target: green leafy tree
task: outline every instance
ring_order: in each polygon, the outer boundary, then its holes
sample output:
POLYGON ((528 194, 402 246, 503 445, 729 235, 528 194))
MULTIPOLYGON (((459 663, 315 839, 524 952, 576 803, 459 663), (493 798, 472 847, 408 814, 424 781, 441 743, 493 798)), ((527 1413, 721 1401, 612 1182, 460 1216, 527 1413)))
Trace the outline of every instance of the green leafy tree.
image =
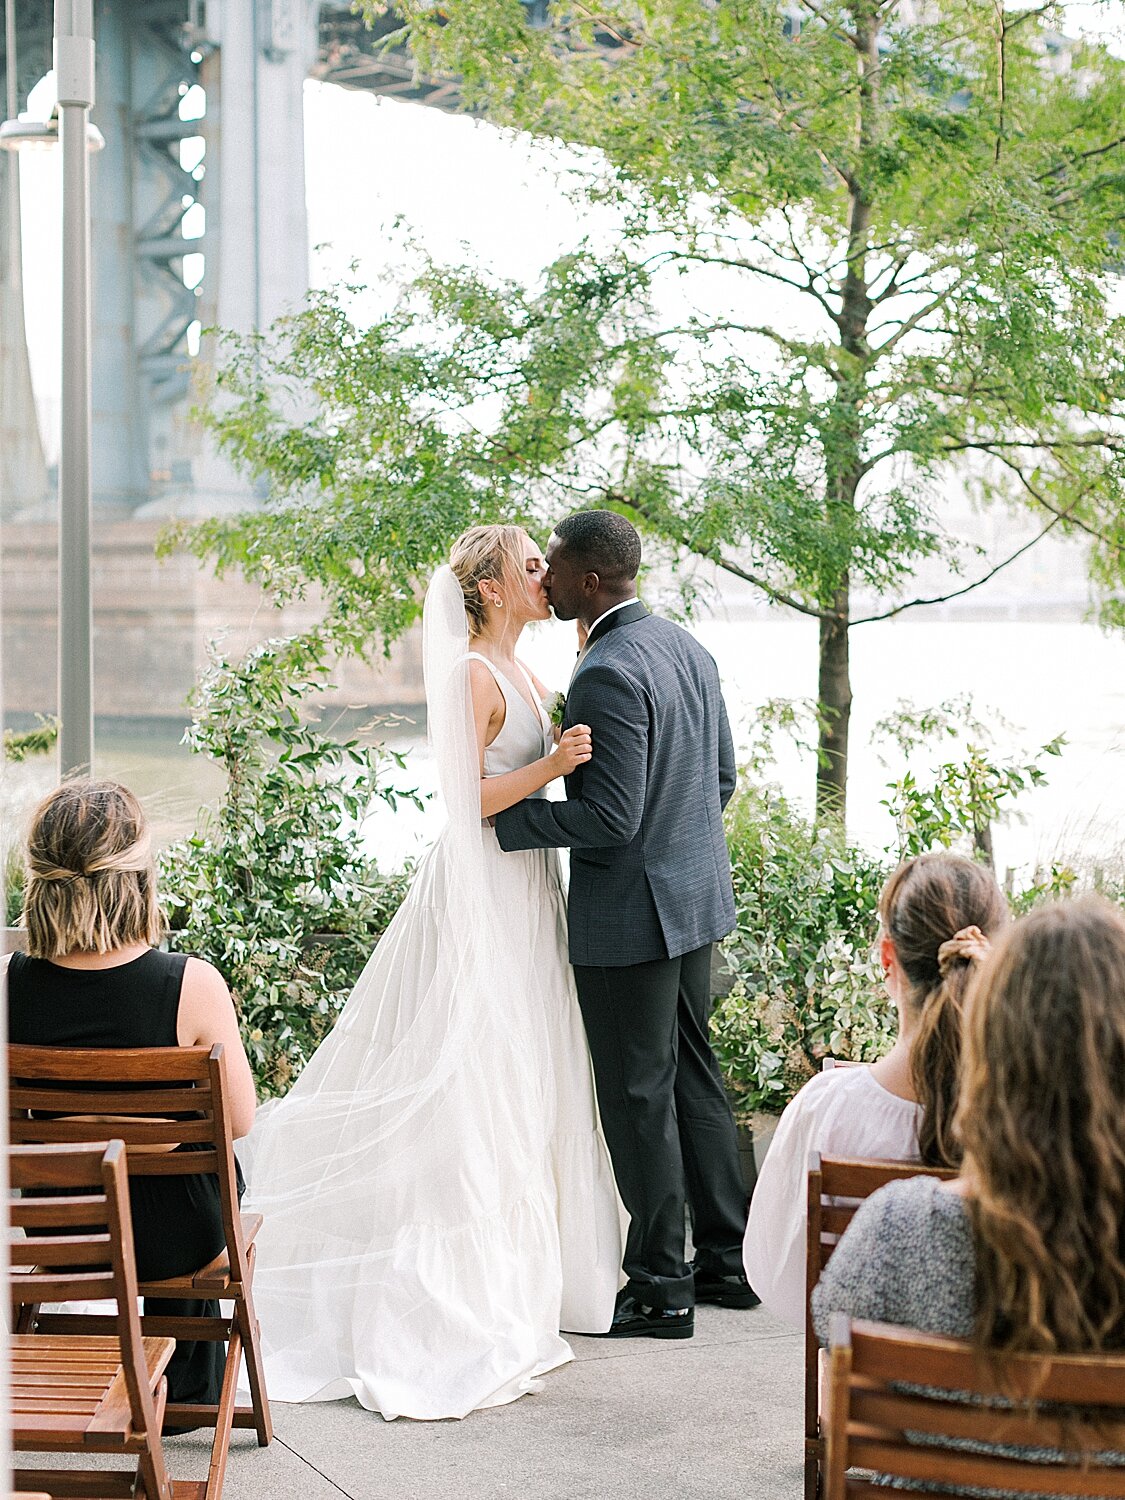
POLYGON ((207 958, 222 972, 232 991, 248 1055, 261 1095, 284 1094, 334 1022, 356 978, 405 894, 407 874, 384 875, 363 851, 356 831, 374 799, 418 798, 398 791, 387 777, 402 757, 358 737, 337 738, 308 711, 328 683, 323 643, 315 636, 266 641, 235 663, 216 655, 196 689, 193 720, 185 739, 193 751, 218 763, 227 779, 217 810, 207 810, 197 831, 160 851, 160 890, 169 918, 171 948, 207 958))
POLYGON ((1061 5, 1016 9, 968 0, 908 6, 893 0, 621 0, 551 5, 545 25, 533 26, 519 0, 461 0, 453 8, 402 0, 410 42, 422 68, 460 73, 467 102, 499 121, 597 148, 607 164, 597 190, 626 213, 630 246, 647 255, 653 226, 675 236, 666 263, 726 267, 744 282, 731 304, 756 310, 677 331, 657 329, 645 347, 666 353, 660 385, 669 388, 669 364, 694 360, 703 378, 681 384, 697 397, 672 423, 694 458, 648 493, 631 482, 629 458, 650 451, 663 402, 630 386, 621 414, 637 436, 623 444, 619 493, 660 531, 729 565, 820 622, 821 803, 843 803, 851 695, 848 654, 854 588, 893 593, 922 557, 951 549, 932 513, 933 487, 951 464, 972 453, 982 497, 1028 502, 1051 528, 1092 533, 1094 580, 1114 588, 1122 565, 1122 325, 1109 308, 1110 266, 1125 203, 1125 67, 1100 49, 1060 47, 1061 5), (769 315, 780 283, 809 307, 811 332, 797 338, 769 315))
POLYGON ((272 481, 276 509, 242 524, 212 522, 195 544, 285 589, 315 577, 345 633, 396 630, 415 608, 416 583, 458 527, 474 519, 524 516, 543 523, 575 505, 617 506, 675 554, 705 558, 819 625, 817 808, 844 811, 851 702, 850 629, 927 602, 909 588, 923 560, 941 556, 964 575, 953 594, 979 587, 1047 532, 1084 537, 1104 621, 1123 624, 1125 324, 1111 308, 1125 194, 1125 65, 1098 47, 1059 44, 1060 6, 1020 10, 975 0, 913 6, 891 0, 612 0, 551 5, 538 25, 520 0, 401 1, 402 33, 421 71, 460 74, 466 104, 495 121, 583 146, 584 195, 614 209, 616 242, 576 247, 527 290, 466 267, 421 266, 390 316, 369 330, 356 326, 346 296, 324 294, 267 339, 237 346, 212 423, 231 452, 272 481), (986 561, 941 526, 939 496, 952 486, 1039 517, 1034 537, 1010 557, 986 561), (719 280, 718 314, 682 307, 699 271, 719 280))

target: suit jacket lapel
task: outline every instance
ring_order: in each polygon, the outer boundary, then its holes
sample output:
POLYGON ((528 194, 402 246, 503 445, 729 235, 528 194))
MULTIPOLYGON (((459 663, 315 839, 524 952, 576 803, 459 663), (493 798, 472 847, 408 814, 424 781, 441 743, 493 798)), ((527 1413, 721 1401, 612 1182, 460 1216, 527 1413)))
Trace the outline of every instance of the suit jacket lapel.
POLYGON ((584 663, 591 648, 613 630, 647 617, 649 613, 641 601, 637 600, 629 605, 621 608, 599 621, 580 652, 571 677, 571 683, 584 663))
POLYGON ((636 600, 630 604, 615 611, 597 623, 595 629, 588 639, 584 649, 588 651, 592 645, 614 630, 647 617, 648 611, 640 600, 636 600))

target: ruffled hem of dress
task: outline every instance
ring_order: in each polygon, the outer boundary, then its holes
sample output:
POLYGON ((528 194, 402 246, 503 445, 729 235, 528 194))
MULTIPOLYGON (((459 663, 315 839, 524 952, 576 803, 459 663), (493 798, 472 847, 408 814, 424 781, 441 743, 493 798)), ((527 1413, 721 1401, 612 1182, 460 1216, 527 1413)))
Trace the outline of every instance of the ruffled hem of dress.
POLYGON ((538 1377, 570 1361, 574 1354, 558 1333, 561 1290, 557 1212, 553 1195, 535 1189, 499 1213, 457 1226, 401 1226, 387 1250, 351 1263, 334 1256, 330 1247, 303 1246, 292 1270, 261 1266, 255 1288, 271 1400, 297 1402, 353 1398, 390 1420, 402 1415, 419 1421, 461 1418, 475 1410, 508 1403, 540 1388, 538 1377), (319 1331, 348 1330, 349 1357, 341 1358, 318 1343, 319 1331), (270 1329, 280 1327, 294 1335, 283 1347, 271 1346, 270 1329), (310 1278, 310 1264, 324 1266, 320 1277, 310 1278), (429 1349, 433 1358, 420 1367, 421 1351, 429 1349), (312 1292, 302 1307, 301 1282, 312 1292))
POLYGON ((617 1292, 624 1280, 620 1267, 628 1217, 620 1203, 607 1150, 599 1131, 593 1128, 583 1131, 556 1134, 552 1143, 552 1162, 559 1203, 557 1218, 563 1273, 561 1328, 572 1334, 600 1335, 607 1331, 612 1320, 617 1292))

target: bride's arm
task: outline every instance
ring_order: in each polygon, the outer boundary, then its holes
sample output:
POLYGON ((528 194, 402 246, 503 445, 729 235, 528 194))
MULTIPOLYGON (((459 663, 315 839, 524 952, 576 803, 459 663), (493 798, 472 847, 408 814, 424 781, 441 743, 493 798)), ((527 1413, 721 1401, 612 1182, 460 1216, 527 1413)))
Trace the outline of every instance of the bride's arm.
POLYGON ((591 758, 590 732, 587 726, 575 726, 563 736, 558 746, 549 754, 513 771, 496 776, 485 776, 484 771, 484 752, 501 728, 506 710, 503 697, 492 675, 482 663, 470 662, 470 685, 480 764, 481 818, 487 819, 525 799, 557 777, 567 775, 578 766, 591 758))

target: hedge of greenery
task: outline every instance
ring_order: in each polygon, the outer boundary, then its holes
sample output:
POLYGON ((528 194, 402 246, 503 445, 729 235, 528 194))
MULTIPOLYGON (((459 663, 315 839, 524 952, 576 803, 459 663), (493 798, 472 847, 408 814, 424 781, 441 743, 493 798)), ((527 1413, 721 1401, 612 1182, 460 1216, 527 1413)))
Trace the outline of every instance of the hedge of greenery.
POLYGON ((402 758, 357 736, 340 740, 308 714, 328 679, 320 644, 314 637, 265 642, 236 664, 216 657, 196 691, 194 720, 187 737, 192 749, 216 761, 226 773, 225 795, 193 835, 162 850, 159 859, 160 887, 169 918, 171 948, 206 958, 222 972, 231 989, 261 1096, 284 1094, 330 1029, 365 962, 405 894, 409 872, 383 874, 364 852, 357 829, 375 797, 394 802, 402 795, 387 779, 392 768, 402 769, 402 758))
MULTIPOLYGON (((711 1034, 737 1114, 745 1123, 755 1111, 779 1111, 827 1057, 870 1062, 893 1042, 897 1017, 885 993, 876 956, 878 894, 898 860, 934 848, 948 848, 992 862, 992 824, 1009 813, 1014 799, 1045 781, 1044 760, 1061 754, 1062 738, 1050 741, 1029 758, 1003 760, 984 744, 984 726, 970 720, 972 739, 925 774, 909 770, 888 786, 885 802, 899 835, 895 846, 875 855, 854 843, 831 820, 814 827, 772 787, 745 777, 726 815, 736 899, 737 927, 721 948, 733 986, 714 1011, 711 1034)), ((1015 915, 1041 901, 1063 895, 1081 883, 1123 900, 1123 884, 1111 868, 1090 866, 1081 880, 1072 865, 1059 863, 1006 890, 1015 915)), ((964 704, 929 710, 921 724, 911 708, 886 721, 887 732, 907 751, 955 733, 954 716, 964 721, 964 704)))
POLYGON ((849 844, 837 827, 814 829, 773 789, 744 783, 727 813, 738 926, 721 947, 725 965, 734 981, 729 994, 717 1005, 712 1022, 712 1040, 739 1116, 763 1109, 780 1109, 820 1066, 825 1055, 862 1060, 876 1059, 893 1041, 895 1014, 886 998, 874 952, 878 899, 888 864, 849 844))

